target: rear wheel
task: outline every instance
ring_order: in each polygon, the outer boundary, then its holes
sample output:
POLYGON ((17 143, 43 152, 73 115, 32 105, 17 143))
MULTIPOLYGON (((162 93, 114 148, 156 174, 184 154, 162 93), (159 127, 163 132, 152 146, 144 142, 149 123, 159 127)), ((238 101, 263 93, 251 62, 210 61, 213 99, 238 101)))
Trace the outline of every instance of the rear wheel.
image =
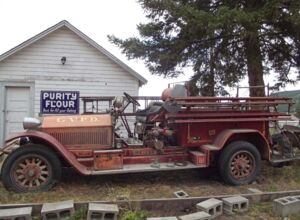
POLYGON ((240 185, 247 184, 253 182, 260 173, 261 161, 260 153, 255 146, 248 142, 240 141, 236 141, 229 144, 222 152, 220 156, 218 166, 220 174, 225 182, 232 185, 240 185))
POLYGON ((5 187, 9 190, 17 192, 29 192, 42 191, 50 189, 54 184, 60 180, 61 174, 61 168, 60 161, 52 150, 40 145, 29 144, 19 148, 11 153, 6 159, 3 164, 1 172, 2 181, 5 187))

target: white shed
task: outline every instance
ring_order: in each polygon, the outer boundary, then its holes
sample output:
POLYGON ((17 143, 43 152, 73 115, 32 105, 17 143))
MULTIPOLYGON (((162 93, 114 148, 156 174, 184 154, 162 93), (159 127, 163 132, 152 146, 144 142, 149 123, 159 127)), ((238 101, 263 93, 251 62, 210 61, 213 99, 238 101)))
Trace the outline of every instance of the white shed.
MULTIPOLYGON (((146 83, 146 79, 122 62, 98 44, 76 28, 67 21, 62 21, 33 37, 5 53, 0 56, 0 144, 3 143, 5 137, 14 132, 22 130, 22 121, 25 116, 39 116, 41 109, 41 91, 70 91, 79 92, 81 96, 111 96, 122 95, 124 91, 134 96, 138 95, 139 87, 146 83)), ((80 104, 80 110, 82 113, 82 104, 80 104)))

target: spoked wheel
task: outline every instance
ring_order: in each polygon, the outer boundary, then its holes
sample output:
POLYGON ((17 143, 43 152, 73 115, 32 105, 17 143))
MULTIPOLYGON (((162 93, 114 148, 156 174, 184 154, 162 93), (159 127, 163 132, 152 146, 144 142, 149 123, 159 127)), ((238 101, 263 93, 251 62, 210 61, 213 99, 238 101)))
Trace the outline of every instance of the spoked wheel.
POLYGON ((22 157, 21 157, 13 163, 10 175, 12 175, 13 180, 19 187, 26 188, 33 190, 40 187, 42 185, 44 185, 48 183, 52 174, 52 168, 47 159, 46 159, 40 155, 34 154, 29 154, 31 155, 26 155, 22 157))
POLYGON ((239 151, 235 153, 230 160, 231 161, 230 168, 231 175, 236 179, 240 180, 244 180, 246 179, 254 172, 255 168, 255 160, 253 155, 247 151, 239 151))
POLYGON ((29 146, 23 146, 13 152, 8 156, 3 165, 1 174, 3 183, 6 188, 13 191, 18 192, 31 192, 36 191, 47 190, 51 188, 60 178, 61 174, 60 161, 52 150, 38 145, 31 145, 29 146))
POLYGON ((229 144, 222 152, 220 156, 218 165, 220 174, 226 183, 233 185, 240 185, 247 184, 253 182, 260 173, 261 159, 259 152, 255 146, 248 142, 241 141, 237 141, 229 144))

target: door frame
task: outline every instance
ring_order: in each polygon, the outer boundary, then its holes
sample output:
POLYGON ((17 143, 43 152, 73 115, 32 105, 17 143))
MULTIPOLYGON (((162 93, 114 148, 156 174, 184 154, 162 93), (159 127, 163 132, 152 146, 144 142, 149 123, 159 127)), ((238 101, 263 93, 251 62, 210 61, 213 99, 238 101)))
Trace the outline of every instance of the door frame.
POLYGON ((4 142, 5 128, 6 130, 5 123, 5 114, 4 110, 6 109, 6 102, 7 92, 7 88, 12 87, 16 87, 29 88, 30 103, 29 104, 29 116, 32 117, 33 117, 34 113, 34 90, 35 90, 33 82, 22 82, 4 81, 0 81, 0 128, 0 148, 3 146, 4 142))

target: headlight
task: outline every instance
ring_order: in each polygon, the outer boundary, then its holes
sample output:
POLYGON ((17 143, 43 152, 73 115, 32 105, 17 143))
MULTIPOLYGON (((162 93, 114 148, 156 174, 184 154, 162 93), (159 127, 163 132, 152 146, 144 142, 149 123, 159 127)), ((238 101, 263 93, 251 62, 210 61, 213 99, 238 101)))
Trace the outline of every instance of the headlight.
POLYGON ((23 127, 25 130, 28 129, 34 129, 38 128, 41 124, 41 121, 38 119, 29 117, 25 117, 23 121, 23 127))

